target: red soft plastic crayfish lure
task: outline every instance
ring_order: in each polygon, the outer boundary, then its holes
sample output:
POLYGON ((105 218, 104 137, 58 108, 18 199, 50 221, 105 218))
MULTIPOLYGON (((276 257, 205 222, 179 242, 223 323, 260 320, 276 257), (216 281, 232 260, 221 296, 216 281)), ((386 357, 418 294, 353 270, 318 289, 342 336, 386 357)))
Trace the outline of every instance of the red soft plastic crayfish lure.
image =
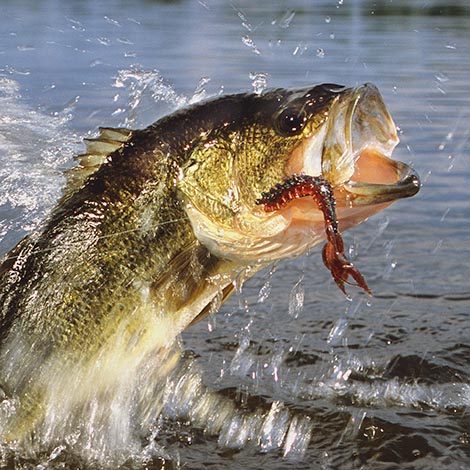
POLYGON ((283 183, 279 183, 268 192, 263 192, 260 199, 255 202, 259 205, 263 205, 266 212, 273 212, 279 210, 295 199, 311 196, 323 214, 325 222, 325 229, 327 237, 327 242, 323 248, 323 262, 330 271, 336 283, 342 292, 346 294, 344 284, 355 285, 362 288, 370 295, 372 294, 363 276, 345 256, 343 239, 339 231, 335 208, 336 202, 334 198, 333 190, 329 182, 320 176, 315 177, 307 175, 295 175, 284 179, 283 183), (356 285, 348 281, 349 275, 355 280, 356 285))

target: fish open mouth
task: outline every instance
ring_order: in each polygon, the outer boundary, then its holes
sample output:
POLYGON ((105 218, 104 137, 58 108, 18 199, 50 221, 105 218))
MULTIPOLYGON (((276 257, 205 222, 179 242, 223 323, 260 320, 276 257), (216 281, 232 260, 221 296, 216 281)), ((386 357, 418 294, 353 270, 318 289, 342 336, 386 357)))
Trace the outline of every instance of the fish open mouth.
POLYGON ((311 137, 307 138, 297 151, 297 162, 301 153, 302 171, 308 174, 321 174, 334 188, 338 204, 351 207, 392 202, 397 199, 413 196, 419 191, 420 181, 416 172, 407 164, 391 159, 392 152, 399 141, 395 125, 387 109, 377 88, 371 84, 365 84, 356 88, 343 89, 338 95, 329 112, 328 118, 322 128, 311 137))

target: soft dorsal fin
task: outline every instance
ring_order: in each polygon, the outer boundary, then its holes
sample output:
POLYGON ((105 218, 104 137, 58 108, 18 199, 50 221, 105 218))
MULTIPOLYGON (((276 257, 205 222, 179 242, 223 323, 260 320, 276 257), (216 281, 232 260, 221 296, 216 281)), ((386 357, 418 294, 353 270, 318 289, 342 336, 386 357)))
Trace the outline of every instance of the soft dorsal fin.
POLYGON ((98 136, 94 138, 88 138, 84 139, 86 146, 86 152, 75 157, 79 162, 77 166, 66 172, 68 180, 67 186, 65 189, 65 195, 69 195, 82 186, 86 178, 97 170, 106 160, 108 156, 123 146, 131 137, 133 131, 125 128, 118 128, 100 127, 98 136))

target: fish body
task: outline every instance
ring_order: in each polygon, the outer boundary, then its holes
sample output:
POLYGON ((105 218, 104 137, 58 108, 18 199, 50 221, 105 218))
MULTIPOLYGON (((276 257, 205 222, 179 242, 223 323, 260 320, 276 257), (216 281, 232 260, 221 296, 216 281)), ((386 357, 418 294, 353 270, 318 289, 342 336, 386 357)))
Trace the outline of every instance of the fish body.
MULTIPOLYGON (((21 441, 42 423, 49 423, 45 435, 58 434, 56 404, 63 401, 62 420, 69 420, 70 410, 96 401, 97 396, 125 389, 132 395, 150 358, 169 350, 181 331, 219 306, 230 295, 237 280, 247 278, 277 260, 301 255, 325 238, 323 215, 312 200, 296 199, 280 209, 267 214, 257 203, 263 193, 293 174, 322 175, 334 188, 339 225, 342 230, 359 223, 399 198, 415 194, 420 183, 412 169, 389 158, 397 142, 395 127, 375 87, 368 85, 352 89, 328 84, 296 90, 276 89, 260 94, 242 94, 220 97, 176 111, 143 130, 102 129, 98 138, 88 140, 87 153, 81 156, 63 196, 44 225, 21 242, 6 257, 0 268, 0 381, 7 394, 17 399, 14 412, 0 419, 0 434, 3 441, 21 441)), ((158 372, 146 376, 158 381, 158 372)))

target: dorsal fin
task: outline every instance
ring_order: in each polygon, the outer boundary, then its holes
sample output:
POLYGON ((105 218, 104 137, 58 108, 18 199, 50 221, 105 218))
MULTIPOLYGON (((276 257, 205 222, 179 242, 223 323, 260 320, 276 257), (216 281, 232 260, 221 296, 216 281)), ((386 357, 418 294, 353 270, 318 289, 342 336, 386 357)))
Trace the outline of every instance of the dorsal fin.
POLYGON ((132 133, 132 130, 123 128, 110 128, 100 127, 98 137, 84 139, 86 146, 86 152, 76 157, 79 161, 79 164, 84 167, 96 167, 102 164, 110 154, 119 149, 124 143, 128 141, 132 133))
POLYGON ((77 166, 66 172, 68 183, 63 195, 68 195, 82 186, 86 178, 97 170, 106 160, 108 156, 123 146, 131 137, 133 131, 125 128, 118 128, 100 127, 98 136, 94 138, 88 138, 84 139, 86 146, 86 152, 75 157, 79 162, 77 166))

